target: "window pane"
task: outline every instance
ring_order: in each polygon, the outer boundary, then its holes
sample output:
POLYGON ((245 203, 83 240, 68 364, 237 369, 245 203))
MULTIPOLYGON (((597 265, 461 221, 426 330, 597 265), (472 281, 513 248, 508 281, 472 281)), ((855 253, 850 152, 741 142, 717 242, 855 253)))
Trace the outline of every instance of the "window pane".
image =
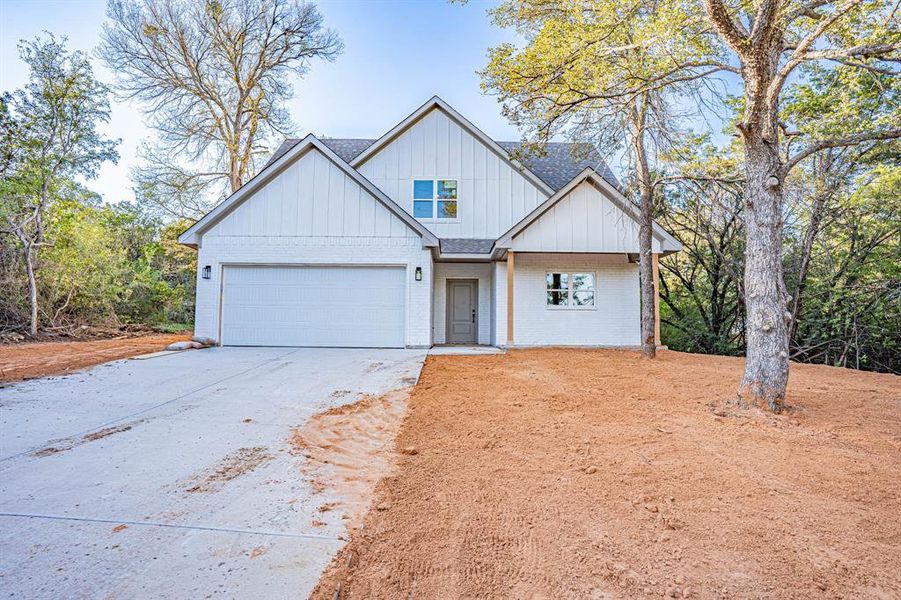
POLYGON ((564 291, 550 290, 547 293, 547 304, 551 306, 564 306, 568 304, 568 292, 564 291))
POLYGON ((431 180, 414 180, 414 199, 432 199, 434 196, 434 182, 431 180))
POLYGON ((438 201, 438 218, 445 218, 452 219, 457 217, 457 201, 438 201))
POLYGON ((581 291, 579 292, 573 292, 573 306, 594 306, 594 291, 581 291))
POLYGON ((457 180, 438 180, 438 199, 457 199, 457 180))
POLYGON ((546 280, 548 290, 557 289, 568 289, 568 275, 565 273, 548 273, 546 280))
POLYGON ((574 291, 579 290, 594 290, 594 276, 590 273, 574 273, 572 276, 573 282, 572 287, 574 291))
POLYGON ((414 217, 419 218, 433 218, 433 202, 429 200, 422 201, 418 200, 414 202, 414 217))

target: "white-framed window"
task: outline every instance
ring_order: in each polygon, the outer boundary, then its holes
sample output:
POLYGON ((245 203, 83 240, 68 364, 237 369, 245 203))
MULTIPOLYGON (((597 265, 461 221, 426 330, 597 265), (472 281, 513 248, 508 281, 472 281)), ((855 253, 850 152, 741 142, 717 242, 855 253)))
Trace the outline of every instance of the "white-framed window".
POLYGON ((415 218, 426 220, 456 220, 458 216, 458 209, 457 180, 445 179, 414 179, 413 184, 413 214, 415 218))
POLYGON ((546 272, 546 307, 556 309, 591 309, 595 307, 595 285, 596 277, 594 272, 546 272))

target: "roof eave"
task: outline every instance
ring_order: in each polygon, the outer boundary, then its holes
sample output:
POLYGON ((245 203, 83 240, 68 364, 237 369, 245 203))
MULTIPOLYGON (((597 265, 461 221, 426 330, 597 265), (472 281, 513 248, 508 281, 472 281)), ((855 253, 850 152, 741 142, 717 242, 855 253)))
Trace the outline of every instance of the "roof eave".
POLYGON ((415 124, 433 109, 438 108, 465 130, 478 139, 503 160, 520 172, 534 185, 545 194, 549 196, 554 194, 554 190, 549 186, 535 173, 522 163, 514 159, 500 145, 443 100, 436 94, 372 144, 351 161, 351 165, 356 169, 363 165, 369 159, 415 124))
POLYGON ((268 183, 302 155, 312 148, 317 149, 406 224, 421 236, 424 247, 437 247, 439 242, 437 237, 405 211, 365 177, 312 134, 308 134, 267 168, 258 173, 254 178, 205 215, 178 237, 179 243, 196 248, 200 243, 202 234, 230 213, 247 197, 251 195, 268 183))
MULTIPOLYGON (((625 212, 637 222, 639 217, 630 201, 614 186, 601 175, 591 167, 586 167, 569 182, 498 238, 493 255, 512 246, 513 239, 537 220, 577 186, 587 180, 604 192, 625 212)), ((662 255, 667 255, 681 250, 683 245, 654 221, 653 226, 653 235, 657 238, 660 245, 662 255)))

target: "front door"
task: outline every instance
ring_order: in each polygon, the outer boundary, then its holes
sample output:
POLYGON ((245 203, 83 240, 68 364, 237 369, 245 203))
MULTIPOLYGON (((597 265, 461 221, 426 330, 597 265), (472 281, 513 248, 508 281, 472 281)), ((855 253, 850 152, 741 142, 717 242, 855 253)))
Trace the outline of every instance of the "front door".
POLYGON ((476 280, 447 280, 447 342, 455 344, 473 344, 477 342, 478 318, 477 311, 478 301, 477 297, 478 287, 476 280))

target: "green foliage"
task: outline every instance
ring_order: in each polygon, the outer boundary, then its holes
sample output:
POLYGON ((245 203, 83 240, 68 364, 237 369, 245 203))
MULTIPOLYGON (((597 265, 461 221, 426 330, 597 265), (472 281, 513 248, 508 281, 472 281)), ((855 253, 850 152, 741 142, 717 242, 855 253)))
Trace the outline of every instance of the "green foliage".
MULTIPOLYGON (((528 40, 526 45, 503 44, 489 50, 489 62, 481 73, 483 90, 495 94, 504 105, 504 114, 531 138, 546 141, 558 133, 592 141, 609 151, 623 144, 629 133, 628 123, 640 95, 650 95, 654 98, 647 122, 648 129, 670 132, 675 128, 670 105, 676 93, 690 92, 691 82, 708 70, 721 52, 704 33, 701 4, 669 0, 645 3, 598 0, 563 0, 551 3, 541 0, 506 0, 491 12, 498 26, 517 29, 528 40)), ((654 138, 658 145, 664 145, 665 134, 654 138)))
MULTIPOLYGON (((196 262, 196 252, 177 243, 177 235, 190 224, 183 221, 177 221, 164 225, 154 222, 153 237, 142 244, 130 246, 136 257, 132 262, 132 272, 119 307, 119 314, 128 322, 151 324, 160 324, 172 322, 189 322, 193 320, 196 262)), ((123 233, 130 234, 125 227, 123 233)))
POLYGON ((901 166, 882 164, 857 180, 850 193, 844 197, 825 224, 814 248, 814 258, 807 280, 794 348, 797 358, 807 361, 899 373, 901 369, 901 351, 898 333, 901 329, 901 195, 901 166))
POLYGON ((123 281, 128 271, 126 251, 116 243, 115 232, 108 227, 107 210, 76 199, 61 199, 52 206, 47 224, 47 237, 50 242, 42 253, 39 286, 40 311, 45 318, 44 322, 58 324, 66 321, 106 322, 115 319, 114 306, 123 291, 123 281))
POLYGON ((123 323, 149 323, 193 320, 193 252, 175 245, 175 236, 184 223, 162 224, 128 204, 104 205, 79 182, 93 178, 104 162, 117 160, 116 141, 102 137, 97 128, 109 119, 108 89, 94 77, 86 55, 65 50, 65 41, 51 36, 20 44, 20 55, 30 68, 30 79, 23 89, 0 95, 0 286, 0 329, 26 329, 36 333, 39 328, 63 329, 82 325, 115 326, 123 323))

